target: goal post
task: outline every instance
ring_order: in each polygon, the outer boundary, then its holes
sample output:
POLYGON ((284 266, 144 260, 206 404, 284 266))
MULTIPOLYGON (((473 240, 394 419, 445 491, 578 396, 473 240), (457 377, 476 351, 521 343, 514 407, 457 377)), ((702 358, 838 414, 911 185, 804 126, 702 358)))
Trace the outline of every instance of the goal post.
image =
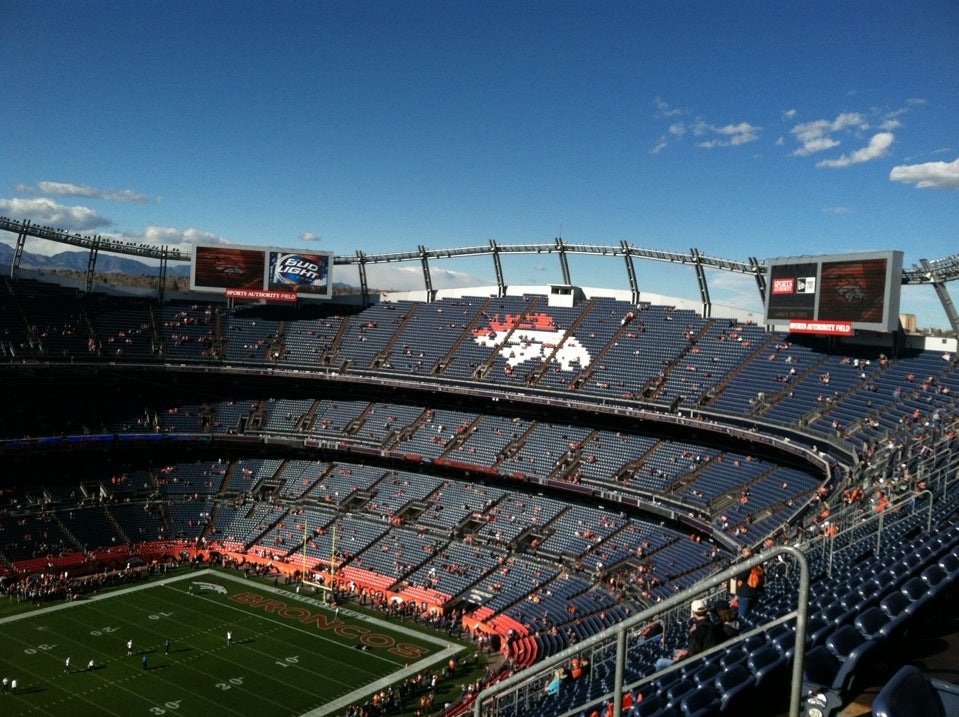
POLYGON ((318 570, 313 570, 308 567, 309 558, 307 552, 309 541, 309 531, 308 522, 304 522, 303 547, 301 573, 301 583, 322 592, 326 598, 334 594, 336 581, 336 557, 335 553, 336 547, 336 526, 332 526, 331 541, 331 550, 328 573, 318 570), (328 575, 326 581, 322 579, 328 575))

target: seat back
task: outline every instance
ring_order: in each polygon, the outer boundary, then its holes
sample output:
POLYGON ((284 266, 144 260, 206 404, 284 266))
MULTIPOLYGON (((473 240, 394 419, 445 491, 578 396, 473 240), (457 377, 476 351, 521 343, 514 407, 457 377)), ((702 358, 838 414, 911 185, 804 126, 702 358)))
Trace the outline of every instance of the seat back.
POLYGON ((854 625, 865 637, 870 639, 878 637, 883 626, 887 625, 890 619, 879 607, 873 606, 860 614, 855 620, 854 625))
POLYGON ((814 647, 805 654, 803 667, 804 681, 806 685, 818 687, 830 687, 840 668, 840 662, 836 657, 825 645, 814 647))
POLYGON ((714 687, 710 685, 701 685, 681 700, 680 706, 684 715, 698 715, 711 713, 719 703, 719 695, 714 687))
POLYGON ((853 625, 845 625, 837 630, 827 638, 826 645, 839 659, 843 661, 851 656, 857 648, 861 646, 865 641, 864 636, 853 625))
POLYGON ((880 603, 881 610, 891 618, 898 618, 911 603, 910 599, 901 592, 897 591, 891 593, 882 599, 880 603))
POLYGON ((926 677, 915 666, 907 665, 900 669, 879 693, 874 701, 872 711, 873 717, 945 717, 945 710, 939 694, 926 677))

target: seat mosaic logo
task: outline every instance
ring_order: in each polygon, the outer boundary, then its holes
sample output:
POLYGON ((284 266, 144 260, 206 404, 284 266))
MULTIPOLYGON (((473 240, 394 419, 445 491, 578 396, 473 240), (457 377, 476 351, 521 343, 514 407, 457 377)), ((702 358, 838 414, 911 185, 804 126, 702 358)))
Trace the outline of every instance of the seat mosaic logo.
POLYGON ((474 341, 481 346, 493 348, 501 346, 499 353, 506 358, 508 366, 513 368, 527 361, 543 361, 551 356, 563 371, 577 371, 591 364, 591 355, 575 336, 558 327, 549 315, 538 313, 532 313, 526 316, 506 314, 502 320, 498 314, 492 318, 487 326, 473 330, 474 341))

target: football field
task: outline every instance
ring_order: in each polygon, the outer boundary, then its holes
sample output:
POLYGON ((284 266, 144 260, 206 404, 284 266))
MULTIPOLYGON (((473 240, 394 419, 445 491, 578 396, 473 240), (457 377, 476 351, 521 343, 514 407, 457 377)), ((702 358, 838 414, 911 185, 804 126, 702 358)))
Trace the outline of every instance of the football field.
POLYGON ((363 702, 373 693, 424 670, 437 671, 465 647, 418 630, 344 608, 337 610, 318 599, 221 571, 200 570, 190 572, 0 619, 0 675, 17 680, 17 691, 0 695, 0 716, 166 715, 184 717, 227 714, 265 717, 341 715, 349 705, 363 702))

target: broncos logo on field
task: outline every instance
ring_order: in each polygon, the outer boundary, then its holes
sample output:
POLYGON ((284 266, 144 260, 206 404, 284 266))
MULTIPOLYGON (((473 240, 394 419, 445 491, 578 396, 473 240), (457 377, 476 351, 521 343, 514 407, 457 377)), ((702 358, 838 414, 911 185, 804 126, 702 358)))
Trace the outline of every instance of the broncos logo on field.
POLYGON ((499 353, 506 358, 509 367, 515 367, 527 361, 543 361, 555 353, 554 359, 563 371, 578 371, 591 363, 591 355, 575 336, 567 334, 565 330, 557 328, 552 317, 537 312, 525 316, 508 314, 501 320, 498 314, 491 319, 489 325, 473 330, 474 340, 478 345, 493 348, 503 345, 499 353))
POLYGON ((219 584, 208 582, 194 581, 190 584, 196 588, 196 589, 201 591, 205 590, 209 590, 217 593, 226 595, 228 592, 224 586, 219 584))

